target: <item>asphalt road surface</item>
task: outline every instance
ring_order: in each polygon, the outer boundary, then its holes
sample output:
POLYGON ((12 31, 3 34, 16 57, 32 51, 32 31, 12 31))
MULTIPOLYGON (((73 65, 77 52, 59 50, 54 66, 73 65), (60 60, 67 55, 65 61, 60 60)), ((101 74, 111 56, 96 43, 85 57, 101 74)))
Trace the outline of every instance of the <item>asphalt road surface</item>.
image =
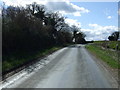
POLYGON ((47 62, 47 59, 49 63, 43 65, 42 68, 35 70, 31 71, 31 73, 27 73, 27 76, 24 76, 18 79, 9 85, 6 86, 6 88, 117 88, 117 83, 115 80, 106 69, 102 68, 101 65, 98 65, 91 54, 87 51, 83 45, 77 45, 73 46, 70 46, 56 52, 49 57, 49 56, 47 57, 45 61, 47 62))

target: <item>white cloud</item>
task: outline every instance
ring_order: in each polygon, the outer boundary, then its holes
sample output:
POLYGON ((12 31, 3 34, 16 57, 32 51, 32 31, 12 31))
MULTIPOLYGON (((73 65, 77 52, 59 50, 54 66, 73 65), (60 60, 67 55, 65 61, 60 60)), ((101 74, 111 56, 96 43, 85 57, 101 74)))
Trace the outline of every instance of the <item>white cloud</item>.
POLYGON ((40 0, 3 0, 1 1, 5 2, 6 5, 10 5, 19 6, 26 6, 26 4, 30 4, 34 2, 36 2, 40 4, 44 4, 48 1, 44 0, 46 1, 40 0))
POLYGON ((87 24, 91 27, 98 27, 98 24, 87 24))
POLYGON ((111 19, 112 17, 111 15, 110 17, 111 10, 107 8, 104 10, 104 13, 107 17, 107 19, 111 19))
POLYGON ((74 25, 80 28, 81 28, 81 23, 76 20, 72 19, 65 19, 65 22, 69 24, 70 26, 74 25))
POLYGON ((86 35, 86 40, 104 40, 108 39, 108 35, 109 37, 114 31, 118 31, 118 28, 115 26, 103 26, 96 24, 89 24, 90 29, 81 29, 81 31, 85 33, 87 36, 86 35))
POLYGON ((72 14, 75 16, 81 16, 80 12, 76 12, 72 14))
POLYGON ((76 16, 81 16, 81 13, 86 13, 91 12, 89 10, 84 8, 85 7, 80 7, 76 5, 74 5, 74 4, 69 2, 69 0, 59 0, 61 1, 57 0, 51 0, 53 1, 49 0, 43 0, 45 1, 41 0, 3 0, 6 4, 7 5, 16 5, 14 6, 19 5, 25 6, 27 4, 31 4, 33 2, 37 2, 38 4, 42 4, 46 6, 48 10, 55 11, 59 11, 61 14, 61 11, 63 15, 66 14, 64 15, 68 14, 76 16))
POLYGON ((86 13, 91 12, 89 10, 84 8, 85 7, 80 7, 71 3, 68 1, 65 1, 61 2, 47 2, 46 5, 48 9, 49 10, 63 12, 61 13, 67 15, 65 14, 69 15, 68 14, 76 16, 81 16, 81 13, 86 13))
POLYGON ((113 16, 108 16, 107 19, 111 19, 112 17, 113 16))

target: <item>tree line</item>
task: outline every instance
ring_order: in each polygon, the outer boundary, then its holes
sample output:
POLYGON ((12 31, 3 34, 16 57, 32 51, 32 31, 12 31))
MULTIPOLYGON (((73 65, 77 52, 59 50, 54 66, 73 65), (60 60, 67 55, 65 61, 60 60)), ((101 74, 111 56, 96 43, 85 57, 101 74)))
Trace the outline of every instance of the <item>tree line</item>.
POLYGON ((120 32, 118 31, 113 32, 108 38, 110 41, 117 41, 120 37, 119 36, 120 32))
MULTIPOLYGON (((38 51, 53 47, 54 46, 64 46, 64 45, 72 43, 74 35, 72 34, 74 27, 75 26, 70 26, 66 23, 65 22, 65 17, 64 17, 58 12, 49 12, 47 11, 45 6, 44 5, 40 5, 36 3, 31 3, 33 4, 26 5, 26 7, 14 6, 3 6, 2 15, 2 48, 3 60, 7 60, 6 57, 17 55, 20 54, 18 55, 22 54, 21 56, 23 56, 23 54, 35 52, 38 51), (73 30, 68 30, 71 28, 73 30)), ((84 36, 80 31, 79 36, 80 37, 82 38, 84 36)))

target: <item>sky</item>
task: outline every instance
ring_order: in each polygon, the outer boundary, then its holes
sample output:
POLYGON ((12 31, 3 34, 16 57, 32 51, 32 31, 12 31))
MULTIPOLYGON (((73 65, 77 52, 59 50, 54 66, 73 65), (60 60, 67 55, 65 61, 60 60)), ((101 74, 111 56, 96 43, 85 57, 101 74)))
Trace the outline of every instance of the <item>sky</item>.
MULTIPOLYGON (((108 2, 112 0, 103 0, 105 1, 103 2, 97 2, 94 0, 93 0, 89 2, 82 2, 79 0, 70 0, 72 1, 66 0, 60 0, 59 2, 54 0, 55 1, 47 0, 1 0, 7 5, 18 5, 25 6, 27 4, 31 4, 33 2, 37 2, 39 4, 44 4, 47 8, 49 10, 53 12, 59 11, 63 16, 67 17, 65 21, 71 26, 71 25, 75 25, 79 27, 81 29, 78 31, 81 31, 86 34, 85 40, 107 40, 110 35, 115 31, 118 31, 118 14, 120 14, 120 10, 118 10, 118 4, 117 0, 113 0, 110 2, 108 2)), ((85 0, 88 1, 90 0, 85 0)))

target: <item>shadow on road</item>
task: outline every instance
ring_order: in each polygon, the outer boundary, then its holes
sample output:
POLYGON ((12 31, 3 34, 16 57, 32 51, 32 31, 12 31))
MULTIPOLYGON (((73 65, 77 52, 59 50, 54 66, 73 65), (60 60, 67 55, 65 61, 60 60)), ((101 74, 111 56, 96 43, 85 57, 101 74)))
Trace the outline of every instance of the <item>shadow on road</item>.
POLYGON ((79 48, 83 46, 84 45, 79 45, 78 44, 74 45, 68 46, 68 48, 79 48))

